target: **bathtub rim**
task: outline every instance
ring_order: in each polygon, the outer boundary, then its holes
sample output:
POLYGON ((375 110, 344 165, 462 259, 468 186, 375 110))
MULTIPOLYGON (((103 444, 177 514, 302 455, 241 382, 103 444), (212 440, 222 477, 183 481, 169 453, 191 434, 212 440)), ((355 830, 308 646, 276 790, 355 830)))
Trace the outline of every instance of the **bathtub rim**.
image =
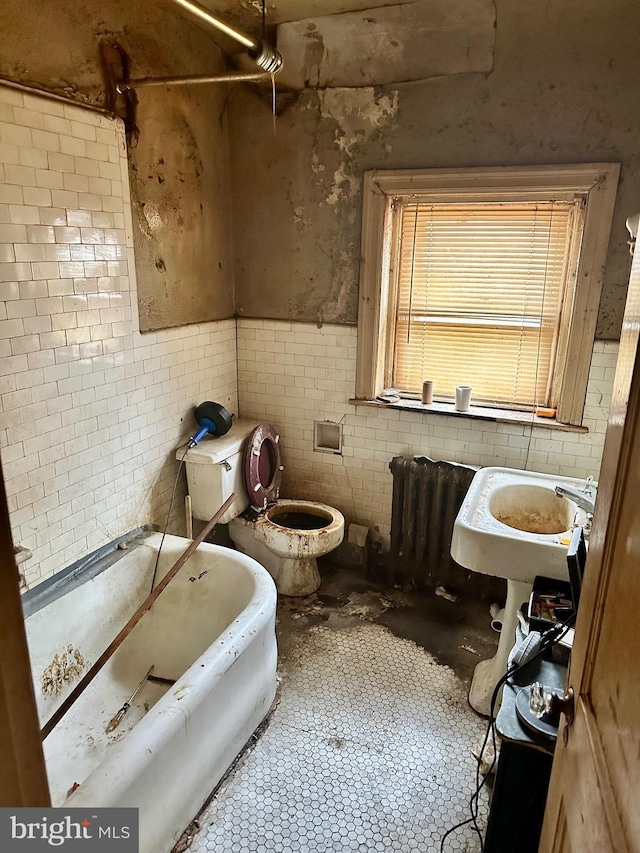
POLYGON ((84 556, 22 594, 21 598, 24 618, 27 619, 65 595, 93 579, 131 553, 137 547, 143 544, 158 531, 151 525, 144 525, 128 532, 84 556))
MULTIPOLYGON (((228 666, 215 666, 214 671, 217 677, 225 672, 251 640, 250 631, 257 626, 263 625, 277 609, 277 588, 268 570, 253 558, 234 548, 214 543, 202 542, 195 553, 219 554, 239 564, 252 576, 254 587, 245 605, 240 612, 217 637, 189 666, 152 708, 158 707, 169 695, 178 690, 186 675, 198 664, 208 655, 212 657, 211 649, 220 645, 226 645, 228 649, 238 649, 238 653, 228 666), (241 624, 243 628, 242 634, 233 635, 233 628, 241 624)), ((66 578, 42 601, 34 612, 25 617, 25 621, 66 594, 74 591, 116 564, 123 558, 132 557, 137 548, 148 548, 155 556, 163 538, 163 534, 154 530, 148 531, 138 537, 133 548, 115 552, 119 555, 114 559, 101 560, 98 568, 94 572, 92 566, 87 567, 78 578, 70 576, 66 578)), ((163 554, 173 546, 179 545, 175 553, 176 560, 192 540, 179 536, 167 534, 164 535, 163 554)), ((188 561, 180 570, 178 575, 188 571, 188 561)), ((167 573, 158 573, 157 582, 167 573)), ((143 723, 148 714, 136 724, 143 723)))

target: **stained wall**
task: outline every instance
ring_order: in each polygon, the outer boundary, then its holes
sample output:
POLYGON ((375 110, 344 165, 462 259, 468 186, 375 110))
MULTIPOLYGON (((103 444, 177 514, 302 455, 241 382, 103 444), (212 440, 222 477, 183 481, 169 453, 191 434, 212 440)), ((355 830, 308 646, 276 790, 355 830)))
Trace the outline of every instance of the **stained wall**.
MULTIPOLYGON (((230 199, 225 87, 208 86, 203 89, 178 87, 140 91, 134 118, 138 132, 129 135, 129 162, 132 190, 132 206, 140 305, 140 326, 143 331, 171 327, 230 317, 234 313, 231 253, 230 199)), ((181 15, 168 3, 133 3, 126 0, 78 0, 72 3, 61 0, 4 0, 0 7, 0 30, 5 35, 0 56, 0 77, 96 106, 105 106, 107 96, 100 52, 100 43, 119 43, 129 58, 129 73, 133 77, 215 73, 225 67, 221 49, 193 20, 181 15)))
MULTIPOLYGON (((627 0, 555 0, 542 4, 524 4, 517 0, 496 0, 493 60, 489 69, 443 74, 424 81, 352 88, 302 89, 295 104, 278 117, 274 131, 268 105, 243 88, 230 92, 236 285, 240 317, 356 324, 360 245, 362 173, 368 169, 569 163, 574 162, 621 161, 621 181, 606 267, 597 330, 598 339, 618 339, 629 271, 625 218, 639 208, 640 174, 635 116, 640 111, 640 64, 637 53, 640 25, 636 4, 627 0)), ((330 57, 324 55, 323 79, 331 79, 330 57)), ((351 39, 344 33, 343 50, 351 50, 351 39)))

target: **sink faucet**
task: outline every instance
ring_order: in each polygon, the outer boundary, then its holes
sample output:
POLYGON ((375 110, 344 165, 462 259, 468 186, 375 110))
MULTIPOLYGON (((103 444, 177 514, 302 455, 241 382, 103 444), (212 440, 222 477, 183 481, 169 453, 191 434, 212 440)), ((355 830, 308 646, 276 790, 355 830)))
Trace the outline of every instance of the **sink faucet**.
POLYGON ((565 485, 555 485, 555 494, 560 497, 566 497, 574 502, 577 506, 583 510, 589 515, 593 515, 595 503, 595 500, 590 493, 565 485))

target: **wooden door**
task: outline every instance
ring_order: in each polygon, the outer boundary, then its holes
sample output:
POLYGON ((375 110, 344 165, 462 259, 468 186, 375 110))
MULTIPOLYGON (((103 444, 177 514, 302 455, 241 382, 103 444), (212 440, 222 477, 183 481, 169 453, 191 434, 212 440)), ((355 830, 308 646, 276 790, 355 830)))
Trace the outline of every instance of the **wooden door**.
POLYGON ((556 750, 540 847, 541 853, 620 853, 640 850, 640 354, 637 347, 640 324, 640 247, 632 268, 594 518, 568 683, 574 694, 574 721, 563 719, 556 750))
POLYGON ((30 666, 19 588, 18 573, 15 561, 3 479, 0 468, 0 807, 49 806, 50 801, 30 666))

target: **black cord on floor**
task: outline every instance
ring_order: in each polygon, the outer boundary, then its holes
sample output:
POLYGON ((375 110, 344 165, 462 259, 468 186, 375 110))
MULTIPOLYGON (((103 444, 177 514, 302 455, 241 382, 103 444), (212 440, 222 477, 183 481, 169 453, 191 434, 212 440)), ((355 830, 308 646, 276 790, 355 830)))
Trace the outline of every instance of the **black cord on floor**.
POLYGON ((484 853, 484 839, 477 821, 478 817, 479 796, 495 766, 497 758, 496 754, 495 707, 500 690, 511 676, 538 658, 552 646, 560 641, 568 632, 575 620, 575 615, 565 623, 560 623, 547 631, 543 634, 539 650, 528 660, 524 663, 510 666, 497 683, 491 697, 489 718, 485 735, 477 760, 476 775, 476 788, 469 801, 470 817, 451 827, 441 838, 440 853, 444 853, 444 844, 447 837, 457 830, 471 823, 480 841, 480 853, 484 853), (480 768, 483 755, 490 735, 492 739, 493 753, 492 763, 480 781, 480 768))
POLYGON ((180 473, 187 453, 190 448, 189 444, 187 444, 180 460, 174 483, 169 506, 167 513, 165 524, 155 563, 151 586, 151 592, 153 591, 155 583, 159 562, 162 549, 167 532, 171 512, 174 500, 180 473))
POLYGON ((489 720, 482 745, 478 755, 476 771, 476 788, 469 801, 471 816, 450 828, 441 838, 440 853, 444 853, 444 844, 447 837, 459 828, 471 823, 480 841, 481 853, 484 848, 484 842, 480 828, 477 822, 479 795, 495 765, 495 730, 494 726, 495 716, 495 706, 499 692, 503 685, 512 674, 517 671, 518 667, 514 667, 503 674, 494 688, 491 699, 489 720), (494 749, 494 755, 491 766, 481 781, 480 778, 480 764, 490 735, 491 733, 494 749))

